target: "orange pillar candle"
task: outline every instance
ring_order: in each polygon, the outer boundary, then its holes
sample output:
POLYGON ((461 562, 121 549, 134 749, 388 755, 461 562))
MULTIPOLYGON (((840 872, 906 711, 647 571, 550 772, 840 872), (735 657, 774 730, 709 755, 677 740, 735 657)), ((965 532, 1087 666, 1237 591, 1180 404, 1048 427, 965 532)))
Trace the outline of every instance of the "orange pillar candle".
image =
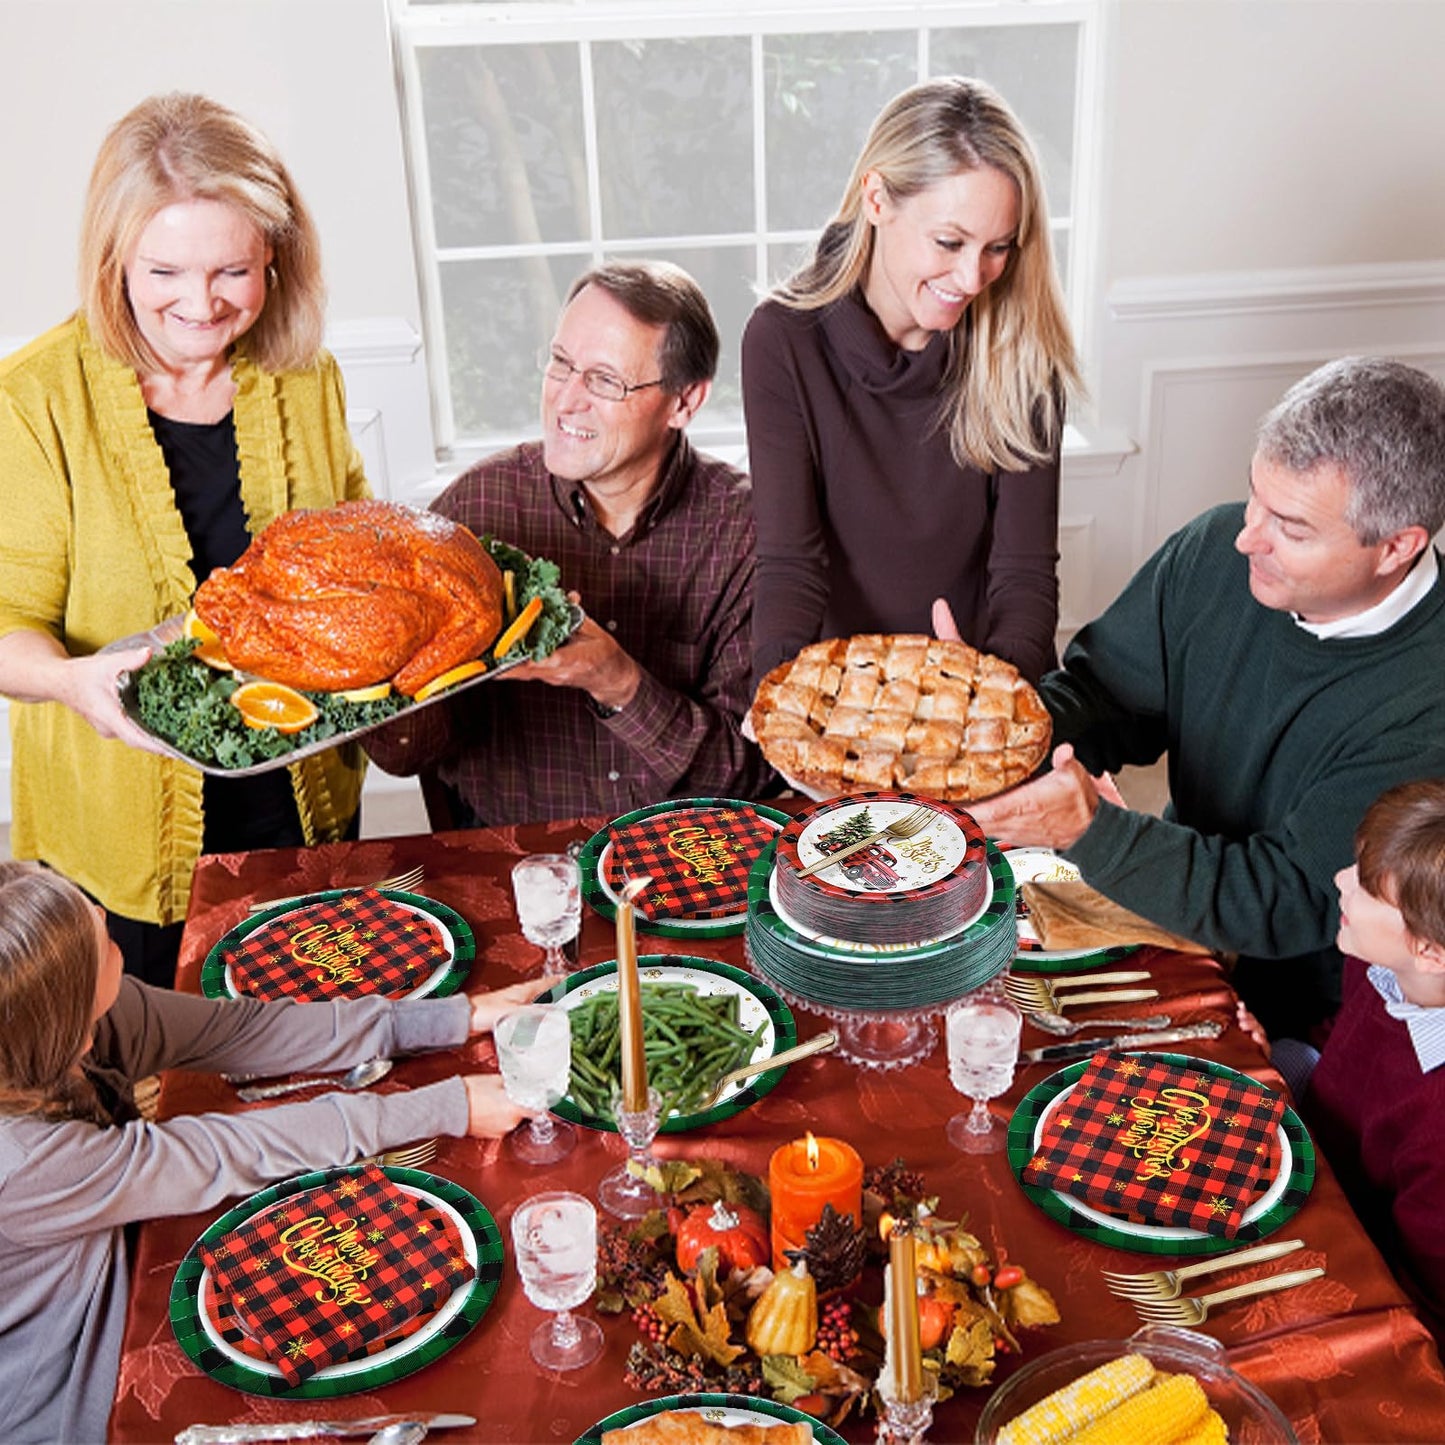
POLYGON ((773 1270, 777 1273, 789 1266, 784 1250, 803 1248, 807 1232, 820 1220, 825 1204, 831 1203, 838 1214, 852 1216, 855 1226, 862 1226, 862 1160, 848 1143, 834 1138, 816 1138, 809 1132, 806 1138, 781 1145, 770 1158, 769 1173, 773 1270))
POLYGON ((622 1107, 627 1113, 643 1113, 648 1105, 648 1085, 644 1046, 641 997, 632 901, 645 887, 650 880, 639 880, 623 890, 615 921, 620 1022, 621 1083, 622 1107))
POLYGON ((916 1243, 912 1226, 904 1221, 894 1225, 889 1238, 889 1263, 885 1278, 885 1304, 886 1336, 882 1386, 884 1396, 900 1404, 915 1404, 923 1393, 917 1282, 916 1243))

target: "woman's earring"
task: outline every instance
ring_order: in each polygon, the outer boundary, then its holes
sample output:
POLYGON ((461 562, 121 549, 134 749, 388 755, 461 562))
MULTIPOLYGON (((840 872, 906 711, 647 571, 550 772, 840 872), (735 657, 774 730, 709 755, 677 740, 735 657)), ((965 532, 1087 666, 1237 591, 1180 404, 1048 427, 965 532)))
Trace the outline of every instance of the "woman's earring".
POLYGON ((273 264, 268 264, 266 270, 266 278, 269 289, 275 289, 279 283, 279 278, 277 270, 273 264))

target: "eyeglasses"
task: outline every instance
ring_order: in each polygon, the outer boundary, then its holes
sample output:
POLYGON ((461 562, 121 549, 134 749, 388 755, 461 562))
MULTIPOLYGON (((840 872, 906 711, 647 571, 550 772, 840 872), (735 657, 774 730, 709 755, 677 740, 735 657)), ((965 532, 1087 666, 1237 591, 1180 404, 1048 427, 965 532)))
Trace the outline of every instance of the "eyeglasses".
POLYGON ((594 368, 583 369, 576 366, 568 359, 551 350, 542 350, 538 356, 538 367, 548 379, 561 383, 565 382, 575 373, 580 374, 583 385, 588 392, 601 399, 616 402, 624 402, 631 393, 664 384, 662 378, 636 384, 629 384, 610 372, 594 368))

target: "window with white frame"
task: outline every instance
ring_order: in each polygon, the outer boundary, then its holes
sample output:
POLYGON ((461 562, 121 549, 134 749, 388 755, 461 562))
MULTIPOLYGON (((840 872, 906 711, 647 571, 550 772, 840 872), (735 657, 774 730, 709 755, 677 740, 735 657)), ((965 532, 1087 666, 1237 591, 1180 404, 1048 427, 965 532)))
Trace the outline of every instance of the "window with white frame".
POLYGON ((716 314, 724 347, 713 397, 692 432, 706 443, 742 436, 738 352, 742 328, 759 295, 798 264, 832 214, 870 123, 886 101, 910 84, 940 74, 966 74, 989 81, 1008 99, 1035 141, 1044 167, 1057 261, 1076 313, 1081 285, 1080 177, 1088 147, 1095 0, 929 3, 907 0, 461 0, 393 0, 439 446, 481 452, 535 433, 539 380, 532 360, 547 342, 572 277, 605 257, 648 256, 673 260, 698 278, 716 314))

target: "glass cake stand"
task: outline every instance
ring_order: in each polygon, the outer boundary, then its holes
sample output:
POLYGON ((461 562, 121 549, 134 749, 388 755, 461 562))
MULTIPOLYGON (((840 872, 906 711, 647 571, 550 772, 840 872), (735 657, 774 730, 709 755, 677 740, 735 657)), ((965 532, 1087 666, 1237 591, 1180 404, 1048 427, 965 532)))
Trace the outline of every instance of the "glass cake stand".
MULTIPOLYGON (((748 965, 793 1007, 821 1015, 834 1024, 839 1038, 836 1055, 859 1067, 878 1070, 903 1069, 927 1059, 937 1044, 935 1017, 942 1015, 953 1002, 981 986, 981 982, 974 982, 960 992, 922 1005, 890 1008, 850 1009, 812 999, 782 985, 755 959, 749 940, 744 939, 744 954, 748 965)), ((1007 959, 992 978, 1007 969, 1007 959)))

